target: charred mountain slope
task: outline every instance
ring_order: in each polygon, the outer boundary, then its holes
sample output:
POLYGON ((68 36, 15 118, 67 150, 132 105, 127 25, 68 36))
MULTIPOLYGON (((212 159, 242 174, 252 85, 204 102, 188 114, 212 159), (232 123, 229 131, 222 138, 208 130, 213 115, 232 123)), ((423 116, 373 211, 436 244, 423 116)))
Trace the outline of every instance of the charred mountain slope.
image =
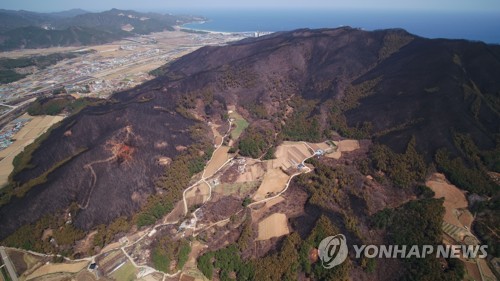
POLYGON ((158 164, 159 157, 173 158, 179 154, 178 146, 187 147, 194 142, 189 133, 189 127, 198 123, 175 112, 175 97, 146 84, 141 88, 116 95, 113 101, 102 105, 87 108, 78 114, 64 120, 58 127, 54 129, 33 154, 29 166, 16 174, 13 179, 20 186, 38 178, 47 171, 52 170, 46 182, 33 187, 21 198, 13 196, 10 203, 0 208, 0 237, 4 237, 22 225, 32 223, 47 214, 52 214, 65 209, 72 204, 77 204, 79 208, 78 214, 73 220, 77 227, 88 230, 99 224, 108 223, 119 216, 132 214, 144 204, 148 196, 155 193, 154 181, 166 168, 158 164))
POLYGON ((268 114, 274 116, 279 110, 279 105, 294 96, 316 101, 311 116, 320 116, 322 130, 331 129, 326 116, 331 110, 330 106, 340 102, 347 103, 345 114, 347 126, 354 127, 369 123, 367 137, 372 137, 398 151, 402 151, 412 136, 416 135, 417 147, 430 160, 437 149, 443 147, 456 152, 452 139, 453 131, 469 134, 480 149, 492 149, 495 145, 495 137, 500 131, 500 84, 497 79, 500 75, 500 46, 461 40, 448 40, 420 38, 398 29, 368 32, 350 28, 340 28, 331 30, 302 30, 276 34, 262 38, 244 40, 226 47, 207 47, 184 57, 163 69, 169 79, 177 81, 179 89, 193 90, 205 87, 213 88, 215 93, 248 109, 250 105, 263 105, 268 114), (373 83, 367 91, 361 89, 367 82, 373 83))
POLYGON ((185 118, 179 108, 194 112, 197 116, 218 123, 225 104, 237 105, 242 114, 256 126, 265 127, 279 134, 297 109, 292 106, 302 103, 313 106, 305 118, 317 118, 323 139, 339 124, 333 124, 344 117, 345 126, 356 127, 366 123, 365 135, 396 150, 404 148, 411 137, 415 136, 417 149, 430 160, 438 148, 445 147, 454 152, 453 135, 455 131, 469 134, 481 150, 494 148, 495 136, 500 133, 500 100, 500 47, 476 42, 445 40, 431 40, 417 37, 399 29, 368 32, 347 28, 315 30, 300 30, 240 41, 223 47, 204 47, 162 68, 160 77, 131 91, 114 95, 116 102, 89 108, 63 122, 34 153, 31 161, 32 167, 17 174, 13 180, 24 184, 55 167, 47 182, 33 188, 23 198, 15 198, 8 204, 0 208, 1 239, 23 224, 35 221, 43 215, 65 207, 74 202, 83 207, 74 221, 79 228, 90 229, 101 223, 106 223, 121 215, 130 215, 144 203, 147 196, 154 193, 153 180, 163 169, 154 162, 159 155, 173 157, 178 153, 175 146, 193 143, 186 129, 196 121, 185 118), (197 96, 213 96, 205 99, 191 99, 197 96), (332 115, 339 104, 340 115, 332 115))

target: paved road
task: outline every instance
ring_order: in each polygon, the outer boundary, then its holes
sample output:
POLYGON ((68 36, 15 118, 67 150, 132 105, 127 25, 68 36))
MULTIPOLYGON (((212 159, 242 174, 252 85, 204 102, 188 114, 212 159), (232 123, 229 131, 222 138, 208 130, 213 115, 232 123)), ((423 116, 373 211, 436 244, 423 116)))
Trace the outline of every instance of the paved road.
POLYGON ((0 247, 0 254, 5 265, 10 276, 12 280, 13 281, 18 281, 17 275, 11 262, 6 252, 4 247, 0 247))

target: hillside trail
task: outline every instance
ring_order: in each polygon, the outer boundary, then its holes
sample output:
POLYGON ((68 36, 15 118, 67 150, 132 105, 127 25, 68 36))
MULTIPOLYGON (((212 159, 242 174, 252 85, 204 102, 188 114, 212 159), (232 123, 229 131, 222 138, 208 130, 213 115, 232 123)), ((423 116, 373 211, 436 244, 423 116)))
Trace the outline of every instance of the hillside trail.
POLYGON ((78 203, 78 207, 83 210, 87 209, 92 198, 92 194, 94 190, 98 179, 95 171, 92 165, 111 162, 119 159, 123 154, 128 158, 124 161, 126 162, 129 160, 130 154, 134 151, 129 148, 127 144, 130 143, 131 137, 135 136, 131 126, 126 126, 123 130, 117 134, 116 138, 119 138, 120 133, 126 133, 122 140, 118 140, 112 139, 107 141, 105 145, 105 149, 111 152, 113 155, 105 159, 93 161, 84 165, 83 168, 90 171, 91 178, 90 183, 88 189, 89 190, 83 205, 78 203))

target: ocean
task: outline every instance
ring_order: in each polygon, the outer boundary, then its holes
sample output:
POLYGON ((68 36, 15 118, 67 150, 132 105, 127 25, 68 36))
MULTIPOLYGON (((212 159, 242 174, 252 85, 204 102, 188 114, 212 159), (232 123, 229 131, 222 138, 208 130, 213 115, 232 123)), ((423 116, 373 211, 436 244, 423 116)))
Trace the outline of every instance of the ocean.
POLYGON ((434 38, 465 39, 490 43, 500 44, 500 14, 493 12, 476 13, 456 12, 426 12, 422 11, 416 12, 379 11, 321 10, 201 10, 196 12, 190 11, 190 13, 200 15, 210 19, 204 23, 194 23, 185 25, 186 28, 214 31, 227 32, 283 31, 301 28, 334 28, 342 26, 349 26, 366 30, 371 30, 391 28, 403 28, 409 32, 423 37, 434 38))

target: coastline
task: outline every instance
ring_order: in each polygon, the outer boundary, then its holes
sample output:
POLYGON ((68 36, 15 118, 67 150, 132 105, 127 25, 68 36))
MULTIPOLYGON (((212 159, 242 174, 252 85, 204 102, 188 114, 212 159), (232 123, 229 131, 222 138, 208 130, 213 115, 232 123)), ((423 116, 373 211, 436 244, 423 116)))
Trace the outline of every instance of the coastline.
POLYGON ((200 25, 200 26, 211 21, 213 21, 209 19, 207 19, 207 20, 195 22, 188 23, 181 25, 180 25, 173 27, 181 31, 185 30, 194 32, 195 33, 197 32, 211 34, 234 35, 244 35, 248 37, 258 37, 275 33, 275 31, 230 31, 212 30, 200 28, 190 27, 186 25, 188 25, 197 24, 195 25, 200 25))

